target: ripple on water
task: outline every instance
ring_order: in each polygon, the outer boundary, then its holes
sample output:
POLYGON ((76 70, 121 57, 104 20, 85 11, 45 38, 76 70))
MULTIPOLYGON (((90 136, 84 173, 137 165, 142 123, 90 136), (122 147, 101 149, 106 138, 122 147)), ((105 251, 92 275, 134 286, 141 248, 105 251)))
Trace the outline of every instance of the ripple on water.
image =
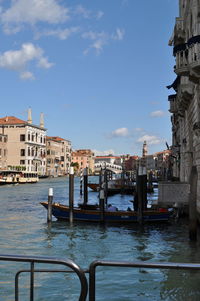
MULTIPOLYGON (((142 228, 137 225, 117 226, 103 226, 91 224, 75 223, 72 228, 68 223, 55 221, 49 227, 46 222, 46 211, 39 203, 47 199, 48 187, 54 187, 54 201, 63 201, 66 205, 68 201, 68 178, 58 178, 42 180, 34 185, 24 185, 0 187, 0 200, 1 204, 0 219, 0 247, 1 253, 24 255, 49 256, 72 259, 84 269, 95 259, 106 260, 158 262, 200 262, 200 247, 199 242, 195 245, 190 243, 188 239, 188 228, 187 221, 180 221, 176 224, 146 225, 142 228)), ((186 273, 164 270, 121 268, 97 267, 97 300, 111 300, 120 301, 139 300, 143 301, 150 300, 179 300, 183 301, 190 300, 195 301, 200 299, 198 282, 199 272, 186 273)), ((37 274, 36 279, 36 300, 43 301, 66 300, 75 301, 78 297, 77 289, 78 283, 75 277, 70 274, 61 275, 37 274), (42 291, 44 287, 48 289, 42 291)), ((13 272, 16 272, 18 266, 13 263, 6 263, 1 265, 0 276, 0 301, 9 301, 14 299, 13 272)), ((130 196, 115 196, 108 200, 112 203, 116 203, 119 208, 127 208, 130 204, 130 196)), ((28 284, 26 275, 19 279, 22 288, 20 301, 26 301, 28 294, 27 288, 28 284)), ((75 203, 80 202, 79 189, 79 180, 75 178, 75 203)), ((97 194, 89 192, 89 200, 93 203, 98 202, 97 194)))

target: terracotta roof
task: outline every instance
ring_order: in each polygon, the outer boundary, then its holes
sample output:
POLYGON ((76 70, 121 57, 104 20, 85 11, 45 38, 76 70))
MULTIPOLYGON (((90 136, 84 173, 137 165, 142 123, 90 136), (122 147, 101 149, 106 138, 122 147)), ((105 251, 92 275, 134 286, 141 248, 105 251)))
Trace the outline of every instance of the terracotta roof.
POLYGON ((62 141, 66 141, 66 140, 60 137, 56 136, 47 136, 47 138, 46 136, 47 140, 50 140, 59 141, 57 142, 62 141))
POLYGON ((119 156, 96 156, 97 159, 103 158, 108 159, 114 158, 117 159, 118 158, 122 158, 119 156))
POLYGON ((4 125, 17 124, 28 124, 28 122, 17 118, 13 116, 5 116, 7 117, 0 118, 0 125, 4 125))

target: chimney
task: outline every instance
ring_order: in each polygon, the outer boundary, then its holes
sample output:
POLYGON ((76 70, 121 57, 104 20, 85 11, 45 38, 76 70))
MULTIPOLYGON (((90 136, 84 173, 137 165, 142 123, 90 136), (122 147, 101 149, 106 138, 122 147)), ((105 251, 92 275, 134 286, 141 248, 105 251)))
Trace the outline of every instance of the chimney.
POLYGON ((28 120, 27 120, 29 124, 32 124, 32 110, 30 107, 28 110, 28 120))
POLYGON ((40 127, 43 128, 44 128, 44 113, 40 113, 40 127))

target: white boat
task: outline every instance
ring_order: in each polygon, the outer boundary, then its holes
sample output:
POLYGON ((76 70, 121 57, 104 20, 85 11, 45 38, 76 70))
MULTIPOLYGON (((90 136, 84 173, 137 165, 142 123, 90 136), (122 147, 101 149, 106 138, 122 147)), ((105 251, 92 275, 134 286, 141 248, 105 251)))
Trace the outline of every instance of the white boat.
POLYGON ((35 183, 39 181, 39 178, 37 172, 18 171, 14 170, 1 170, 0 173, 0 185, 12 184, 16 184, 35 183))

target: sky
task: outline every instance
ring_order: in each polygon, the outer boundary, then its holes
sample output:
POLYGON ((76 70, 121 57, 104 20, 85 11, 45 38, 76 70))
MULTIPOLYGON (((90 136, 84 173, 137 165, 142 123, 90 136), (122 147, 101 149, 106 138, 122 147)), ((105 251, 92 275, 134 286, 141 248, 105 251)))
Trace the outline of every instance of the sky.
POLYGON ((0 93, 1 113, 0 117, 11 115, 26 121, 28 108, 32 109, 33 124, 38 125, 40 112, 43 112, 48 136, 58 136, 71 141, 73 149, 93 149, 96 155, 105 155, 111 153, 115 155, 128 154, 141 156, 143 141, 147 142, 149 154, 166 149, 166 142, 171 146, 171 127, 168 98, 174 92, 169 90, 165 87, 171 84, 176 77, 173 71, 174 61, 172 50, 168 43, 173 31, 175 19, 178 15, 178 0, 44 0, 0 0, 0 78, 1 86, 0 93))

